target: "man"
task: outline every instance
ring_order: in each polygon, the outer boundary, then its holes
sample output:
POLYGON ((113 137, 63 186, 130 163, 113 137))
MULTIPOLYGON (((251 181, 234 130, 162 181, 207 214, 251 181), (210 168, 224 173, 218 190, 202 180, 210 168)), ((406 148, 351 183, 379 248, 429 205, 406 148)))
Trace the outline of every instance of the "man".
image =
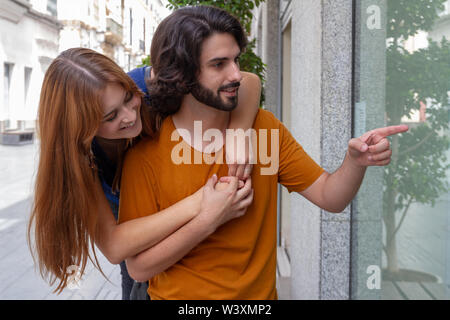
MULTIPOLYGON (((243 216, 205 231, 194 223, 189 222, 168 239, 134 257, 127 259, 127 265, 131 276, 140 281, 150 280, 149 293, 152 299, 276 299, 276 224, 277 184, 281 183, 291 192, 296 191, 318 206, 330 212, 341 212, 357 193, 368 165, 388 165, 391 155, 390 147, 386 136, 406 131, 406 125, 373 130, 349 142, 348 151, 342 166, 333 174, 327 173, 308 156, 283 125, 269 112, 260 109, 253 127, 259 149, 254 156, 259 156, 251 177, 254 188, 254 201, 243 216), (262 151, 271 150, 271 164, 262 151)), ((151 214, 167 207, 197 190, 212 175, 223 176, 227 175, 227 166, 220 161, 220 152, 209 154, 204 150, 211 145, 209 140, 198 134, 198 123, 204 132, 210 130, 225 134, 230 112, 236 105, 241 74, 239 68, 239 57, 246 44, 245 35, 238 21, 221 9, 200 6, 178 9, 160 24, 153 40, 151 53, 155 79, 150 94, 153 106, 165 117, 158 139, 142 142, 129 152, 124 164, 121 191, 120 222, 151 214), (183 161, 179 161, 180 150, 189 154, 183 161), (212 163, 205 160, 212 158, 217 160, 212 163)))

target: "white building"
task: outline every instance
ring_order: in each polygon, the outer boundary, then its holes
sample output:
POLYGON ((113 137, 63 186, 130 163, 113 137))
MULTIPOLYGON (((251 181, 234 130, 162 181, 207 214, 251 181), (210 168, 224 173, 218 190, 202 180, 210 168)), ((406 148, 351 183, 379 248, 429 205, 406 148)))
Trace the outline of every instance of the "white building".
POLYGON ((123 12, 123 41, 125 48, 123 56, 124 62, 121 66, 128 70, 132 69, 138 65, 142 64, 142 59, 148 56, 150 52, 151 41, 156 28, 159 24, 164 16, 162 14, 163 3, 159 0, 148 0, 144 1, 140 0, 132 0, 124 3, 123 12))
POLYGON ((48 1, 45 6, 43 1, 38 2, 40 6, 35 8, 31 3, 39 1, 9 0, 1 0, 0 5, 0 28, 1 32, 0 43, 0 99, 0 131, 17 129, 34 128, 34 120, 36 119, 37 107, 42 79, 50 63, 58 54, 58 42, 61 25, 52 14, 54 1, 48 1))
POLYGON ((60 51, 73 47, 88 47, 109 56, 127 71, 134 68, 142 63, 142 59, 148 55, 151 41, 154 31, 163 17, 164 5, 160 0, 81 0, 77 1, 59 0, 57 6, 58 18, 64 26, 60 34, 60 51))

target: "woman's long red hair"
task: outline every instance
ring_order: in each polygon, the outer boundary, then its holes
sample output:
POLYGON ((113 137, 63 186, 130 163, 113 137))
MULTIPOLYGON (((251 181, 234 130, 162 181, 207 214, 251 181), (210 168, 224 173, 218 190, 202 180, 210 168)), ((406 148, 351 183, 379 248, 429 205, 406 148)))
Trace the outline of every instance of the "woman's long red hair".
MULTIPOLYGON (((38 115, 38 135, 40 139, 40 157, 36 179, 34 201, 28 228, 28 241, 34 257, 38 262, 40 273, 43 278, 48 278, 50 286, 59 281, 55 292, 59 293, 66 287, 69 275, 68 267, 75 264, 83 275, 88 259, 101 271, 94 249, 94 240, 97 224, 99 195, 96 194, 97 172, 92 167, 91 144, 103 117, 102 100, 102 92, 109 83, 118 83, 127 91, 142 94, 135 84, 117 64, 107 57, 92 50, 83 48, 73 48, 63 52, 52 62, 45 75, 41 92, 38 115), (33 247, 31 239, 35 239, 33 247)), ((141 114, 143 126, 143 135, 150 135, 157 129, 149 111, 142 98, 141 114)), ((119 175, 123 156, 128 142, 118 140, 117 151, 120 156, 116 179, 119 175)))

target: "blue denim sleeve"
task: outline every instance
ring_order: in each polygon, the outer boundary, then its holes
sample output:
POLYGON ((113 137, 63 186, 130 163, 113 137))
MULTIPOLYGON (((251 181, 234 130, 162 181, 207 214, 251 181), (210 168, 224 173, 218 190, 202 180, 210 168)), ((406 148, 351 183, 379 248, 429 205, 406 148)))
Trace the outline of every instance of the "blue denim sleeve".
POLYGON ((112 192, 112 188, 102 179, 101 178, 102 187, 105 195, 108 201, 112 211, 116 220, 118 220, 119 206, 119 196, 120 198, 119 192, 115 193, 112 192))
POLYGON ((140 67, 142 68, 138 68, 134 69, 127 73, 132 79, 139 88, 147 95, 148 95, 148 91, 145 82, 145 69, 149 67, 140 67))

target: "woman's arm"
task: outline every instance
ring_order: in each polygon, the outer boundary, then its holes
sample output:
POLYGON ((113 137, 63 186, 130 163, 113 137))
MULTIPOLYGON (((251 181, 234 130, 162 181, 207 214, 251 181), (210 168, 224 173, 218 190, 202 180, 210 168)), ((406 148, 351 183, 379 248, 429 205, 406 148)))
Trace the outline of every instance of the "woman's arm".
POLYGON ((260 105, 261 91, 261 82, 259 77, 255 74, 246 72, 242 72, 242 79, 241 84, 239 88, 238 95, 238 103, 236 109, 231 112, 231 117, 230 121, 229 128, 234 129, 240 128, 245 130, 252 127, 257 113, 260 105))
POLYGON ((156 244, 174 232, 193 218, 200 212, 202 197, 202 188, 192 195, 157 213, 147 216, 125 222, 121 224, 117 224, 107 200, 99 183, 97 185, 97 191, 99 195, 99 214, 95 238, 95 242, 97 246, 109 261, 113 264, 117 264, 123 261, 128 257, 133 256, 156 244))
MULTIPOLYGON (((252 128, 255 118, 259 109, 261 93, 261 82, 259 77, 252 73, 242 72, 242 80, 238 95, 238 104, 235 110, 232 111, 230 120, 229 129, 242 129, 245 131, 250 128, 252 128)), ((227 163, 229 167, 228 176, 236 176, 244 180, 248 178, 251 172, 252 167, 250 161, 250 156, 248 146, 248 144, 242 142, 241 146, 247 146, 244 150, 235 150, 234 148, 226 149, 227 163)))

